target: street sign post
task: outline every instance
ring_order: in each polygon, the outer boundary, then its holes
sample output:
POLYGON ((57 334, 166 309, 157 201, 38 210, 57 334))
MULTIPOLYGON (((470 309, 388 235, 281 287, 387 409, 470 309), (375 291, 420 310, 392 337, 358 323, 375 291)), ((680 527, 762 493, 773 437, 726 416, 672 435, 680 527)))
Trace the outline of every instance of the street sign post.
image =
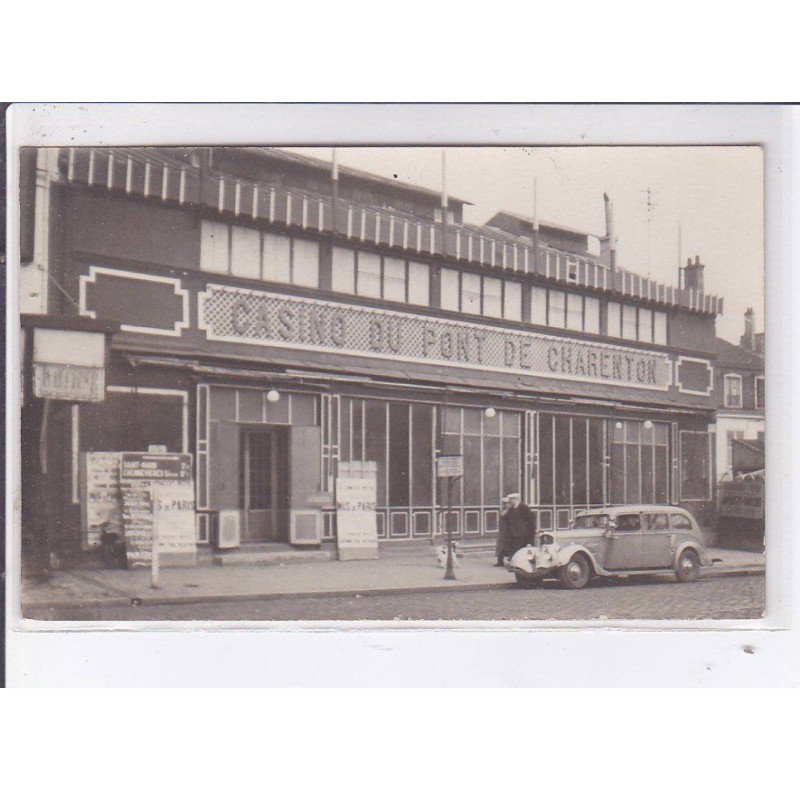
POLYGON ((447 514, 445 520, 446 550, 446 563, 444 580, 455 580, 455 576, 452 545, 452 537, 450 527, 452 515, 452 489, 453 481, 463 477, 463 456, 460 454, 438 455, 436 461, 436 467, 437 477, 447 479, 447 514))

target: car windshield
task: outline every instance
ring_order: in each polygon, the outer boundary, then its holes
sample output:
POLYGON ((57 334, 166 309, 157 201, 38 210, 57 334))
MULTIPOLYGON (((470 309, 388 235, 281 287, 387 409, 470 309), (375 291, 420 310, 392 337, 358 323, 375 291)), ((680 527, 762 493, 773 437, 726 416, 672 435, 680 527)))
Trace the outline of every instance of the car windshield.
POLYGON ((591 514, 576 517, 574 525, 575 529, 586 529, 601 528, 605 527, 608 521, 608 515, 602 514, 591 514))

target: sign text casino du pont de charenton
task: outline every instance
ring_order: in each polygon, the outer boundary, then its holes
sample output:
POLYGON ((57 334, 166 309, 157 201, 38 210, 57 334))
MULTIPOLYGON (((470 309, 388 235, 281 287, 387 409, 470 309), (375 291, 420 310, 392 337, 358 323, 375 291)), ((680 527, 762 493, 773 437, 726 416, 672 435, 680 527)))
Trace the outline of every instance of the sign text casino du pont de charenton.
POLYGON ((199 320, 209 340, 310 349, 358 355, 370 355, 404 361, 418 361, 516 373, 552 376, 665 391, 671 384, 671 361, 666 354, 610 344, 595 344, 576 339, 505 329, 487 324, 450 321, 409 313, 364 308, 340 303, 302 298, 290 298, 274 293, 210 285, 200 296, 199 320))

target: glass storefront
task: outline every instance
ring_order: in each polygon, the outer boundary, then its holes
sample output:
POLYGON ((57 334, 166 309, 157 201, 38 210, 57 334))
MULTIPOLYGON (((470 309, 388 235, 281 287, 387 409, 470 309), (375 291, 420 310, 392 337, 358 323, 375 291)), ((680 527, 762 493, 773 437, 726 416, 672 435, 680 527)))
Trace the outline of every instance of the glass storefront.
MULTIPOLYGON (((670 504, 675 480, 683 493, 706 497, 709 471, 708 433, 680 431, 682 450, 677 476, 672 475, 673 444, 670 423, 648 420, 617 419, 583 414, 501 410, 487 415, 485 407, 340 397, 338 423, 331 426, 331 452, 336 451, 340 460, 369 460, 377 463, 378 527, 382 539, 424 537, 441 527, 438 508, 447 500, 435 477, 436 454, 462 454, 464 461, 464 477, 454 484, 452 528, 467 536, 496 535, 502 496, 520 491, 537 513, 540 528, 567 528, 576 511, 613 504, 670 504)), ((329 524, 327 537, 336 535, 329 524)))

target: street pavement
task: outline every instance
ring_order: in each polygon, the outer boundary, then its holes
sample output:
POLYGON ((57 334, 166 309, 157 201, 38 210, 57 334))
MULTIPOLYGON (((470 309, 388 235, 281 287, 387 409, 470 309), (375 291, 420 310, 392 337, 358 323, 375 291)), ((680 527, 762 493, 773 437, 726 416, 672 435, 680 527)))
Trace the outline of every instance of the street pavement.
MULTIPOLYGON (((75 609, 102 608, 107 610, 96 619, 113 619, 110 609, 120 606, 151 606, 227 602, 232 613, 238 614, 231 603, 290 598, 307 600, 342 596, 398 594, 415 595, 454 591, 458 593, 480 589, 506 590, 517 586, 507 570, 495 567, 491 552, 476 552, 462 558, 456 568, 456 581, 443 581, 443 572, 430 547, 384 552, 377 561, 300 561, 294 558, 282 563, 220 566, 208 563, 190 567, 162 569, 158 587, 153 589, 149 570, 60 570, 46 584, 37 584, 24 580, 22 587, 23 617, 35 619, 71 619, 75 609)), ((709 581, 727 575, 761 575, 764 571, 764 555, 739 551, 710 549, 710 556, 722 559, 720 563, 702 571, 709 581)), ((674 583, 674 577, 668 574, 657 582, 674 583)), ((298 618, 311 619, 306 613, 298 618)))
POLYGON ((362 595, 358 593, 328 597, 294 597, 287 595, 264 599, 155 605, 133 605, 129 603, 106 607, 73 607, 69 609, 38 609, 36 616, 40 619, 96 620, 221 620, 229 621, 342 620, 404 621, 409 620, 519 620, 617 620, 648 619, 707 620, 760 618, 765 610, 765 579, 763 575, 741 575, 729 577, 705 577, 694 583, 682 584, 661 578, 643 577, 597 581, 583 590, 573 591, 563 589, 555 582, 533 590, 521 589, 511 582, 502 588, 474 588, 468 591, 421 592, 398 594, 362 595))

